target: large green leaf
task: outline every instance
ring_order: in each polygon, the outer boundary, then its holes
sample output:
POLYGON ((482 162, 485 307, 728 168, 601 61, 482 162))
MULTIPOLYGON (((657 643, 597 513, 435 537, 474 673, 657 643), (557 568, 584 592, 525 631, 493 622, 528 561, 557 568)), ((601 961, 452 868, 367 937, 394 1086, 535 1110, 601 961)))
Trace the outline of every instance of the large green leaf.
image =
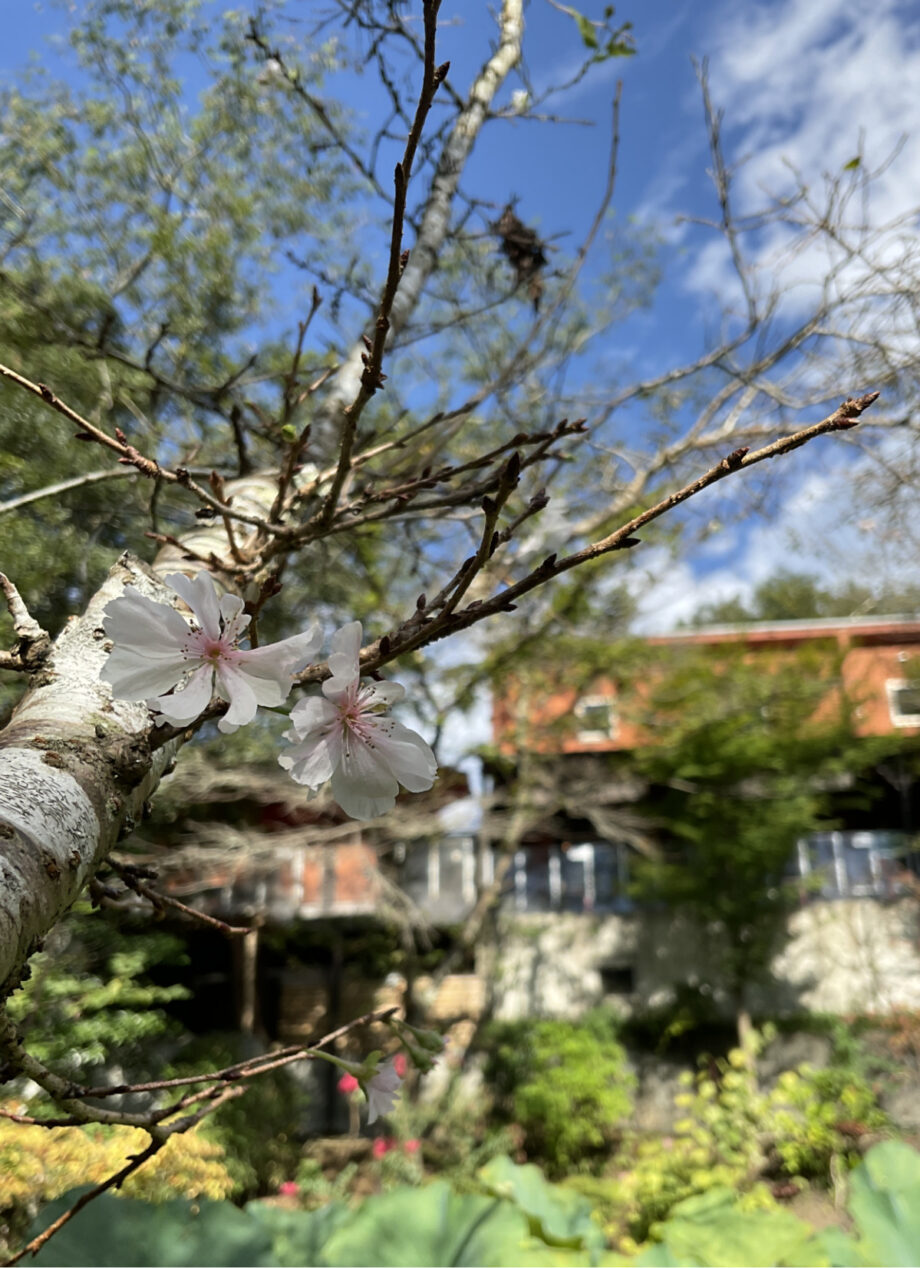
POLYGON ((732 1265, 742 1264, 757 1268, 799 1262, 809 1254, 812 1242, 810 1227, 789 1212, 782 1209, 747 1211, 737 1208, 735 1193, 730 1189, 716 1188, 677 1204, 666 1223, 661 1226, 662 1245, 647 1248, 637 1259, 637 1265, 701 1265, 707 1268, 728 1268, 732 1265))
POLYGON ((323 1256, 323 1248, 335 1230, 351 1218, 349 1208, 343 1203, 335 1202, 314 1211, 293 1210, 260 1202, 250 1202, 245 1209, 269 1234, 272 1240, 274 1262, 281 1268, 300 1268, 304 1265, 321 1265, 327 1263, 323 1256))
POLYGON ((526 1216, 508 1202, 493 1197, 454 1194, 443 1181, 418 1189, 399 1189, 365 1201, 347 1224, 337 1229, 323 1249, 323 1263, 338 1268, 359 1268, 364 1265, 379 1265, 396 1268, 412 1268, 417 1265, 493 1265, 523 1262, 523 1249, 529 1240, 526 1216))
MULTIPOLYGON (((275 1265, 269 1231, 249 1215, 227 1202, 173 1200, 159 1205, 104 1194, 91 1202, 50 1239, 30 1263, 68 1268, 90 1264, 97 1268, 123 1265, 130 1268, 160 1265, 175 1268, 197 1265, 233 1268, 238 1265, 275 1265)), ((75 1190, 43 1208, 28 1235, 30 1240, 72 1205, 83 1190, 75 1190)))
POLYGON ((920 1265, 920 1154, 902 1142, 888 1140, 871 1149, 860 1166, 852 1173, 849 1209, 861 1235, 859 1249, 867 1263, 889 1266, 920 1265))
POLYGON ((505 1155, 491 1160, 479 1173, 480 1181, 497 1196, 509 1198, 526 1214, 533 1234, 549 1245, 600 1251, 604 1244, 603 1232, 593 1218, 591 1204, 582 1194, 549 1183, 539 1168, 532 1164, 518 1165, 505 1155))

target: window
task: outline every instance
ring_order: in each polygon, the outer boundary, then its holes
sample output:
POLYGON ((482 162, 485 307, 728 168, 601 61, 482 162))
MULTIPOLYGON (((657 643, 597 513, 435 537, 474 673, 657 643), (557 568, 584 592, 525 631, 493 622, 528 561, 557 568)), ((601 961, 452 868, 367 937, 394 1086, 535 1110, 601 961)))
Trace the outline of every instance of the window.
POLYGON ((618 912, 625 913, 633 909, 628 893, 628 847, 622 842, 580 842, 557 845, 537 844, 526 846, 516 853, 512 880, 506 891, 518 911, 618 912))
POLYGON ((920 683, 901 679, 887 680, 886 687, 888 695, 891 719, 895 726, 920 726, 920 683))
POLYGON ((906 834, 886 831, 839 831, 814 834, 799 841, 797 858, 798 874, 805 878, 814 877, 812 895, 828 899, 843 897, 867 897, 890 898, 904 892, 903 873, 915 865, 906 834))
POLYGON ((579 728, 575 736, 579 741, 590 742, 610 739, 614 734, 616 726, 615 700, 610 694, 602 695, 598 694, 583 697, 576 703, 574 711, 579 723, 579 728))

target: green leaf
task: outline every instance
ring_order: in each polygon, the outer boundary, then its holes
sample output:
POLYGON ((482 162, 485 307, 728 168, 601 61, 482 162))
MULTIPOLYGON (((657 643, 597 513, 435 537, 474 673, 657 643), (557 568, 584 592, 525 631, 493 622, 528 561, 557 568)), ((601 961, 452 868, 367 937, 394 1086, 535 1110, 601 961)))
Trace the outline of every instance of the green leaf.
POLYGON ((843 171, 850 171, 858 169, 861 165, 861 160, 860 156, 856 156, 843 165, 843 171))
POLYGON ((244 1208, 269 1234, 272 1240, 274 1262, 281 1268, 300 1268, 304 1264, 319 1265, 327 1262, 323 1257, 322 1250, 334 1231, 352 1217, 345 1203, 335 1202, 313 1211, 293 1210, 260 1202, 250 1202, 244 1208))
POLYGON ((637 1259, 638 1264, 668 1264, 703 1265, 707 1268, 728 1268, 732 1265, 743 1264, 753 1268, 784 1264, 808 1254, 811 1229, 803 1222, 786 1210, 745 1211, 737 1208, 734 1190, 718 1188, 685 1200, 674 1207, 671 1217, 660 1229, 665 1250, 673 1258, 665 1259, 649 1255, 650 1248, 637 1259))
POLYGON ((886 1141, 872 1148, 851 1176, 849 1210, 861 1235, 859 1249, 869 1263, 892 1266, 920 1264, 920 1154, 902 1142, 886 1141))
POLYGON ((593 23, 581 13, 573 12, 573 16, 578 28, 585 46, 595 51, 598 47, 598 41, 593 23))
POLYGON ((506 1156, 498 1156, 479 1171, 479 1179, 497 1196, 508 1198, 525 1212, 533 1233, 549 1245, 587 1249, 602 1249, 605 1240, 602 1231, 592 1217, 590 1203, 581 1195, 572 1190, 564 1189, 547 1181, 538 1167, 532 1164, 519 1166, 506 1156))
MULTIPOLYGON (((68 1268, 92 1263, 97 1268, 124 1265, 128 1268, 144 1268, 149 1265, 177 1268, 196 1265, 232 1266, 275 1265, 269 1232, 245 1212, 226 1202, 176 1200, 157 1205, 104 1194, 92 1201, 51 1238, 30 1263, 68 1268)), ((43 1208, 26 1237, 30 1240, 71 1207, 84 1190, 75 1190, 43 1208)))
POLYGON ((401 1188, 365 1201, 346 1225, 337 1230, 323 1248, 323 1262, 333 1268, 358 1268, 362 1265, 380 1265, 386 1268, 412 1268, 417 1265, 488 1265, 521 1263, 528 1238, 527 1222, 522 1212, 501 1199, 452 1193, 445 1182, 437 1182, 420 1189, 401 1188))

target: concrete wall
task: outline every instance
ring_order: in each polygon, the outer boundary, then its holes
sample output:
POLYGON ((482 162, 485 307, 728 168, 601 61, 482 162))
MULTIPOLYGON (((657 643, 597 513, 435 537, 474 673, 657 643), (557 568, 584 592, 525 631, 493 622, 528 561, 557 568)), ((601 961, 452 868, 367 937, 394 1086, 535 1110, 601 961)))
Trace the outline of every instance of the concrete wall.
MULTIPOLYGON (((493 994, 496 1016, 509 1019, 533 1014, 572 1017, 601 1002, 614 1002, 626 1012, 668 1004, 678 983, 698 987, 728 1012, 730 1008, 720 973, 718 945, 688 921, 662 914, 595 917, 571 914, 535 914, 503 917, 497 954, 484 953, 478 967, 493 994)), ((775 959, 771 987, 753 994, 749 1002, 754 1011, 779 1015, 804 1011, 840 1013, 887 1013, 897 1008, 920 1009, 920 904, 909 896, 887 904, 869 898, 810 903, 790 919, 790 940, 775 959)))

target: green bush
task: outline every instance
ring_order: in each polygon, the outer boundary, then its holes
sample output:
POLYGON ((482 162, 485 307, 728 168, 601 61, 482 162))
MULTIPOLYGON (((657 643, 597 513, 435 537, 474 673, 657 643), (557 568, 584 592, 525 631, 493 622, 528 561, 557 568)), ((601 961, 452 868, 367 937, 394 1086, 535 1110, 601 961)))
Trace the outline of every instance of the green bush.
POLYGON ((788 1174, 828 1181, 837 1161, 850 1169, 860 1159, 854 1143, 867 1133, 889 1128, 891 1122, 878 1105, 875 1090, 864 1077, 850 1069, 834 1067, 819 1069, 805 1065, 782 1075, 770 1096, 775 1147, 784 1169, 788 1174))
POLYGON ((818 1069, 805 1065, 783 1074, 771 1089, 759 1087, 755 1058, 762 1040, 757 1036, 749 1050, 736 1049, 698 1073, 681 1076, 686 1090, 674 1099, 684 1114, 669 1137, 627 1138, 611 1165, 611 1173, 599 1179, 572 1177, 568 1183, 595 1203, 611 1238, 627 1249, 644 1240, 657 1222, 667 1218, 677 1204, 713 1190, 733 1190, 744 1209, 768 1209, 776 1206, 766 1179, 799 1182, 803 1188, 812 1180, 827 1184, 836 1172, 846 1172, 860 1161, 855 1140, 889 1125, 869 1082, 851 1067, 818 1069))
POLYGON ((524 1147, 529 1157, 539 1159, 551 1176, 559 1177, 572 1170, 589 1170, 598 1164, 615 1139, 632 1106, 635 1077, 627 1067, 625 1051, 616 1037, 616 1021, 606 1010, 595 1010, 576 1022, 560 1020, 531 1020, 493 1025, 490 1032, 491 1047, 485 1077, 494 1094, 498 1113, 517 1122, 524 1131, 524 1147))

